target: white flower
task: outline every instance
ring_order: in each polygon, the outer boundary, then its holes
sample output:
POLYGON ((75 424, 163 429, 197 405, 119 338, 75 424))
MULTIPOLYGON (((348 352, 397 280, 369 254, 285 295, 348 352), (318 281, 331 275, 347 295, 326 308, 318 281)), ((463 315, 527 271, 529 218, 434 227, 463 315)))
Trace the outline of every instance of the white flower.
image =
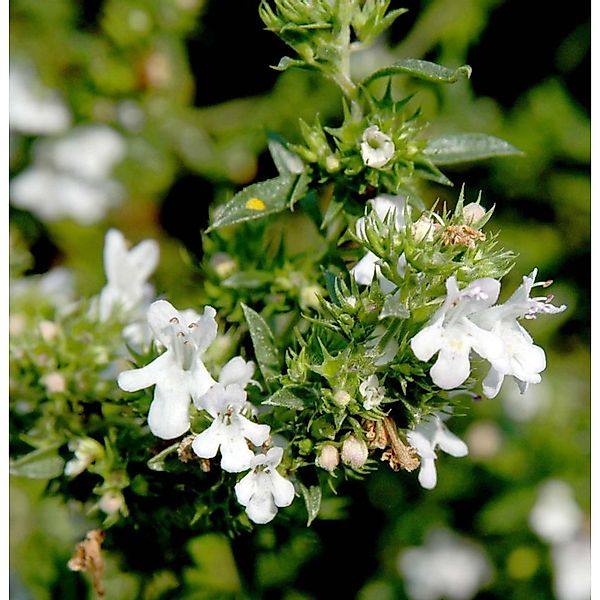
POLYGON ((45 302, 56 308, 61 312, 67 308, 75 301, 76 296, 74 282, 74 275, 72 271, 65 267, 55 267, 41 275, 33 275, 20 278, 10 282, 9 290, 11 301, 22 300, 27 297, 35 298, 39 303, 39 298, 43 298, 45 302))
POLYGON ((58 92, 47 88, 42 85, 33 69, 21 63, 12 63, 9 70, 9 125, 11 129, 29 135, 42 135, 62 133, 71 126, 71 113, 58 92))
POLYGON ((206 305, 203 315, 196 321, 187 323, 183 314, 178 311, 167 301, 161 300, 152 304, 148 311, 148 322, 156 338, 167 350, 152 362, 144 367, 123 372, 119 375, 118 384, 124 391, 133 392, 155 384, 155 391, 148 417, 148 423, 153 434, 164 439, 170 439, 178 437, 187 431, 190 425, 189 414, 190 400, 201 397, 215 382, 201 360, 202 355, 214 340, 217 333, 216 312, 214 308, 206 305))
POLYGON ((395 147, 391 138, 387 135, 380 131, 378 126, 374 125, 364 130, 361 140, 360 148, 362 159, 366 166, 379 169, 386 165, 390 161, 395 151, 395 147))
POLYGON ((490 564, 484 553, 475 545, 446 530, 433 530, 428 533, 425 545, 406 549, 399 557, 398 568, 404 579, 407 594, 411 600, 469 600, 474 597, 478 590, 489 581, 492 572, 490 564))
POLYGON ((379 381, 377 376, 373 374, 361 383, 359 387, 359 391, 364 398, 363 405, 366 410, 371 410, 379 406, 385 395, 385 388, 379 385, 379 381))
POLYGON ((557 545, 552 548, 552 560, 554 567, 554 588, 556 600, 590 600, 591 596, 591 545, 590 538, 586 535, 581 535, 566 543, 557 545))
POLYGON ((221 468, 229 472, 241 472, 251 467, 254 456, 247 443, 248 439, 256 446, 262 445, 269 437, 270 429, 268 425, 254 423, 241 414, 246 402, 246 392, 238 385, 234 383, 226 386, 220 383, 213 386, 201 399, 201 404, 214 419, 211 425, 194 439, 192 446, 195 453, 202 458, 213 458, 220 449, 221 456, 221 468))
POLYGON ((91 125, 74 128, 65 138, 55 140, 39 140, 34 144, 35 159, 33 164, 14 178, 10 185, 11 201, 17 206, 31 211, 43 220, 52 221, 71 218, 84 225, 89 225, 103 218, 108 209, 119 203, 123 195, 122 186, 109 177, 111 170, 125 155, 125 144, 119 133, 104 125, 91 125))
POLYGON ((499 364, 504 360, 504 347, 502 341, 494 334, 474 324, 468 317, 474 313, 490 306, 497 300, 500 288, 499 282, 491 278, 478 279, 462 290, 458 289, 454 275, 446 281, 447 296, 443 305, 433 316, 426 327, 411 339, 411 347, 415 355, 422 361, 428 361, 438 352, 438 357, 430 372, 433 382, 443 389, 453 389, 464 383, 470 373, 470 361, 469 357, 471 349, 494 365, 499 364))
POLYGON ((70 477, 74 477, 80 474, 90 466, 95 461, 104 456, 104 450, 103 446, 93 439, 88 437, 79 438, 69 441, 68 447, 76 456, 65 463, 64 472, 65 476, 70 477))
MULTIPOLYGON (((372 209, 380 220, 385 221, 390 215, 392 226, 397 232, 405 227, 404 213, 406 204, 404 197, 382 194, 370 201, 372 209)), ((370 285, 376 274, 382 291, 388 292, 395 288, 394 284, 382 276, 378 264, 379 258, 370 251, 350 270, 358 284, 370 285)), ((362 240, 367 241, 365 216, 356 220, 355 228, 357 237, 362 240)), ((406 258, 401 254, 397 264, 397 272, 403 276, 406 266, 406 258)))
POLYGON ((468 447, 461 439, 447 429, 443 422, 448 419, 449 415, 439 412, 426 417, 417 425, 413 431, 408 432, 407 439, 410 445, 415 448, 421 459, 421 465, 418 479, 421 486, 427 489, 432 489, 436 486, 437 480, 435 461, 437 457, 435 451, 437 447, 454 457, 465 457, 468 453, 468 447))
POLYGON ((583 521, 583 514, 574 497, 573 490, 566 482, 558 480, 549 480, 540 487, 537 500, 529 516, 529 525, 538 536, 550 544, 558 544, 570 541, 577 535, 581 528, 583 521))
POLYGON ((518 318, 534 319, 538 313, 559 313, 566 309, 565 305, 557 307, 550 304, 552 297, 544 297, 530 298, 531 289, 536 286, 548 284, 544 282, 534 284, 537 268, 528 276, 524 276, 522 284, 504 304, 488 308, 474 316, 473 321, 499 338, 504 344, 505 360, 498 364, 493 364, 483 382, 483 390, 485 395, 492 398, 498 394, 505 376, 510 375, 514 377, 522 394, 526 391, 529 384, 535 384, 541 381, 541 372, 546 368, 546 359, 544 350, 533 343, 533 339, 517 320, 518 318))
POLYGON ((129 250, 122 232, 112 228, 106 233, 104 251, 104 266, 107 282, 100 295, 99 306, 101 320, 107 320, 116 308, 126 311, 132 311, 147 303, 153 294, 153 287, 147 283, 147 279, 157 266, 159 258, 159 247, 157 241, 148 239, 141 242, 129 250))
POLYGON ((252 460, 251 465, 252 471, 243 477, 235 486, 235 493, 240 504, 246 507, 246 512, 251 520, 258 524, 268 523, 274 518, 277 512, 277 507, 287 507, 293 502, 295 492, 293 484, 278 473, 276 467, 280 464, 283 454, 283 449, 279 447, 273 447, 265 454, 256 455, 252 460))

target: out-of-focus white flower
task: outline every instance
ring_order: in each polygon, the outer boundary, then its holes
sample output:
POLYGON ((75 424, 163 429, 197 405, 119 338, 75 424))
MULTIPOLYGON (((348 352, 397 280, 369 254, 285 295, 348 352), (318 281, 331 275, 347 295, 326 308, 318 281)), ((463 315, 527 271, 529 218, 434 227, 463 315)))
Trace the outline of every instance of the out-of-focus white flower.
POLYGON ((474 314, 494 304, 498 297, 501 283, 491 278, 477 279, 462 290, 458 289, 455 277, 451 275, 446 282, 447 295, 444 303, 433 316, 425 327, 411 339, 411 347, 415 355, 422 361, 428 361, 438 352, 438 359, 429 372, 433 382, 443 389, 453 389, 464 383, 470 373, 470 355, 471 349, 494 365, 502 366, 505 359, 504 345, 498 336, 475 324, 469 317, 474 314))
POLYGON ((516 386, 509 386, 505 388, 500 396, 505 413, 512 419, 518 422, 527 422, 543 411, 550 404, 554 393, 553 386, 543 379, 540 384, 528 389, 527 394, 524 396, 516 386))
POLYGON ((259 454, 254 457, 251 462, 252 471, 243 477, 235 486, 235 492, 239 503, 245 507, 249 518, 258 525, 270 522, 276 515, 278 508, 289 506, 293 501, 295 493, 293 484, 277 472, 276 468, 280 463, 283 456, 283 449, 279 447, 273 447, 265 454, 259 454))
POLYGON ((123 159, 125 152, 125 141, 116 131, 105 125, 84 125, 74 128, 65 138, 36 141, 34 163, 14 178, 10 184, 11 201, 17 206, 31 211, 44 220, 50 221, 71 218, 84 225, 91 224, 103 218, 109 208, 119 203, 123 194, 122 186, 109 177, 114 166, 123 159))
POLYGON ((341 457, 343 462, 354 469, 359 469, 364 466, 368 458, 368 448, 365 442, 353 435, 351 435, 345 439, 342 445, 341 457))
POLYGON ((190 399, 197 399, 216 383, 202 362, 201 357, 217 335, 216 310, 206 305, 203 315, 197 320, 188 323, 182 313, 177 310, 167 301, 159 300, 151 305, 148 311, 148 322, 156 338, 167 350, 148 365, 141 368, 122 372, 118 378, 118 384, 124 391, 133 392, 155 384, 155 391, 148 417, 148 423, 153 434, 164 439, 170 439, 178 437, 187 431, 190 424, 189 413, 190 399))
POLYGON ((57 372, 51 372, 43 376, 40 381, 44 385, 46 389, 49 394, 56 393, 64 393, 66 389, 66 383, 65 379, 63 375, 57 372))
POLYGON ((373 374, 361 383, 359 387, 359 391, 363 398, 363 405, 366 410, 371 410, 378 407, 385 396, 385 388, 379 385, 379 380, 377 376, 373 374))
POLYGON ((399 556, 398 569, 404 578, 407 595, 413 600, 470 600, 490 580, 492 571, 489 561, 483 551, 473 544, 446 530, 433 530, 428 533, 424 546, 408 548, 399 556))
POLYGON ((437 447, 454 457, 465 457, 468 453, 468 448, 466 444, 446 427, 443 422, 449 418, 448 414, 438 412, 424 418, 413 430, 408 432, 407 439, 410 445, 415 448, 421 459, 421 465, 418 479, 420 484, 427 489, 432 489, 436 486, 437 480, 435 461, 437 457, 435 451, 437 447))
POLYGON ((70 111, 58 92, 45 87, 39 80, 33 68, 17 61, 9 66, 9 125, 11 129, 27 135, 41 135, 58 134, 67 130, 71 124, 71 115, 70 111))
POLYGON ((545 541, 551 544, 559 544, 567 542, 575 538, 581 528, 583 521, 583 514, 574 497, 573 490, 566 482, 559 480, 549 480, 540 487, 537 500, 529 515, 529 525, 536 534, 545 541))
POLYGON ((65 267, 55 267, 43 274, 27 276, 11 281, 9 290, 11 301, 30 296, 43 299, 55 308, 63 310, 74 302, 75 296, 74 275, 72 271, 65 267))
MULTIPOLYGON (((389 217, 395 230, 399 231, 404 228, 405 223, 404 214, 406 204, 405 197, 382 194, 370 201, 371 206, 378 218, 384 221, 389 217)), ((358 284, 370 285, 376 275, 381 288, 386 293, 396 288, 394 284, 382 276, 378 265, 379 257, 369 250, 367 254, 350 270, 358 284)), ((357 237, 362 240, 367 241, 365 228, 366 224, 365 216, 356 220, 355 228, 357 237)), ((397 272, 403 276, 406 266, 406 258, 401 254, 397 264, 397 272)))
POLYGON ((517 320, 521 318, 534 319, 540 313, 556 314, 565 310, 566 306, 555 307, 551 304, 552 296, 531 298, 530 293, 533 287, 541 285, 546 286, 547 282, 534 283, 537 272, 535 268, 529 276, 524 276, 522 284, 504 304, 491 307, 473 316, 473 321, 499 338, 504 344, 505 360, 498 364, 493 364, 483 382, 483 390, 486 396, 493 398, 498 394, 505 376, 513 376, 517 383, 521 393, 525 392, 529 384, 535 384, 541 381, 541 372, 546 368, 546 357, 543 349, 533 344, 533 339, 517 320))
POLYGON ((374 125, 364 130, 361 140, 360 149, 362 158, 365 165, 377 169, 384 167, 390 161, 394 154, 395 148, 393 141, 388 135, 380 131, 378 126, 374 125))
POLYGON ((557 600, 591 600, 591 544, 589 536, 582 534, 577 537, 565 543, 557 545, 552 548, 552 560, 554 567, 554 590, 557 600))
POLYGON ((246 392, 237 384, 224 385, 220 383, 210 388, 207 393, 202 396, 200 403, 213 418, 211 425, 194 439, 191 447, 200 458, 213 458, 220 449, 221 456, 221 467, 226 471, 236 473, 251 468, 254 454, 248 445, 247 440, 256 446, 262 445, 269 437, 270 429, 268 425, 254 423, 240 413, 246 404, 246 392))

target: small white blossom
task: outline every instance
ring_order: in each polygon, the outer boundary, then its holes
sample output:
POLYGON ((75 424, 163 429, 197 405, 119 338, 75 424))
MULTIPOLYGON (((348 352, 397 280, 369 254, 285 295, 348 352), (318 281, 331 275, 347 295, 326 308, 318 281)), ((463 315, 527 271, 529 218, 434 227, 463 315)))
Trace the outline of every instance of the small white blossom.
POLYGON ((529 525, 538 536, 550 544, 558 544, 567 542, 576 537, 580 530, 583 523, 583 514, 574 497, 573 490, 566 482, 558 480, 549 480, 540 487, 537 500, 529 516, 529 525))
POLYGON ((446 530, 437 529, 429 532, 423 546, 408 548, 399 557, 398 568, 404 579, 406 592, 411 600, 469 600, 475 596, 479 589, 490 580, 492 571, 489 561, 483 551, 473 544, 446 530))
POLYGON ((283 449, 279 447, 273 447, 265 454, 259 454, 254 457, 251 462, 252 471, 243 477, 235 486, 235 491, 238 501, 246 508, 246 512, 251 520, 258 524, 268 523, 275 517, 278 507, 288 507, 293 501, 295 492, 293 484, 277 472, 276 468, 280 463, 283 456, 283 449))
POLYGON ((214 308, 206 306, 203 314, 198 320, 188 323, 182 313, 177 310, 167 301, 162 300, 152 303, 148 311, 148 322, 156 338, 168 350, 144 367, 123 372, 119 375, 118 384, 124 391, 134 392, 152 385, 156 386, 148 417, 148 423, 153 434, 164 439, 170 439, 178 437, 187 431, 190 425, 189 408, 191 399, 197 399, 216 383, 202 362, 201 357, 216 337, 217 332, 216 313, 214 308))
POLYGON ((380 131, 378 126, 374 125, 364 130, 361 141, 360 148, 362 158, 365 165, 377 169, 384 167, 390 161, 394 154, 395 148, 393 141, 388 135, 380 131))
POLYGON ((32 68, 20 62, 11 63, 9 70, 9 125, 11 129, 28 135, 45 135, 62 133, 71 126, 71 113, 58 92, 43 86, 32 68))
POLYGON ((363 405, 366 410, 372 410, 380 405, 385 396, 385 388, 379 385, 379 381, 377 376, 373 374, 361 383, 359 387, 359 391, 363 398, 363 405))
POLYGON ((592 581, 591 558, 591 542, 588 535, 583 534, 565 543, 554 546, 551 553, 554 570, 554 589, 556 600, 590 600, 592 596, 591 585, 592 581))
POLYGON ((221 468, 229 472, 240 472, 250 468, 255 454, 248 447, 247 439, 256 446, 262 445, 269 437, 270 429, 268 425, 254 423, 241 414, 246 402, 246 392, 238 385, 234 383, 225 386, 220 383, 213 386, 207 393, 203 395, 200 401, 205 410, 213 417, 213 421, 209 427, 195 438, 191 447, 200 458, 213 458, 220 449, 221 456, 221 468))
POLYGON ((437 447, 454 457, 465 457, 468 453, 468 448, 466 444, 446 427, 443 422, 448 419, 449 415, 439 412, 426 417, 417 425, 413 431, 408 432, 407 439, 410 445, 415 448, 421 459, 421 465, 418 479, 421 486, 427 489, 432 489, 436 486, 437 480, 435 461, 437 457, 435 451, 437 447))
POLYGON ((517 383, 521 392, 525 392, 529 384, 535 384, 541 381, 541 372, 546 368, 546 359, 544 350, 533 343, 533 339, 517 320, 521 318, 534 319, 538 313, 556 314, 565 310, 566 306, 555 307, 551 304, 552 296, 531 298, 530 294, 533 287, 547 284, 543 282, 535 284, 537 268, 528 276, 524 276, 522 284, 504 304, 491 307, 473 316, 473 321, 490 332, 503 342, 504 348, 504 360, 492 366, 483 382, 483 390, 485 395, 492 398, 497 395, 506 376, 513 376, 517 383))
POLYGON ((10 183, 10 193, 13 204, 34 213, 43 220, 52 221, 69 218, 85 225, 93 224, 103 218, 107 211, 121 201, 123 194, 122 186, 110 177, 111 170, 125 155, 125 142, 116 131, 104 125, 84 125, 74 128, 65 138, 40 140, 34 144, 35 158, 33 164, 16 176, 10 183))
POLYGON ((158 264, 159 256, 159 246, 155 240, 145 240, 128 250, 125 238, 119 230, 111 229, 106 234, 104 250, 104 265, 107 281, 99 297, 99 316, 102 321, 106 321, 117 311, 122 311, 127 317, 127 325, 123 332, 124 336, 130 343, 140 345, 148 340, 150 333, 144 318, 154 294, 154 287, 146 281, 158 264))
POLYGON ((74 453, 75 457, 71 459, 65 464, 64 471, 65 476, 70 477, 74 477, 80 474, 90 466, 95 461, 104 456, 104 450, 103 446, 93 439, 88 437, 79 438, 69 441, 68 448, 74 453))
MULTIPOLYGON (((396 231, 402 230, 405 225, 404 213, 406 205, 405 197, 382 194, 370 201, 371 206, 377 217, 383 221, 390 216, 392 225, 396 231)), ((378 265, 379 257, 370 251, 350 270, 358 284, 370 285, 376 275, 382 291, 388 292, 394 289, 395 285, 383 276, 378 265)), ((356 220, 355 228, 357 237, 362 240, 367 241, 365 216, 356 220)), ((406 266, 406 259, 402 253, 396 266, 398 273, 403 276, 406 266)))
POLYGON ((454 275, 446 281, 447 294, 444 304, 433 316, 425 327, 411 339, 411 347, 415 355, 422 361, 429 361, 434 354, 438 353, 438 357, 430 372, 433 382, 443 389, 453 389, 464 383, 470 373, 470 355, 471 349, 494 364, 498 363, 504 359, 504 347, 502 341, 495 335, 473 323, 469 316, 494 304, 498 297, 500 289, 499 282, 491 278, 478 279, 462 290, 458 289, 454 275))

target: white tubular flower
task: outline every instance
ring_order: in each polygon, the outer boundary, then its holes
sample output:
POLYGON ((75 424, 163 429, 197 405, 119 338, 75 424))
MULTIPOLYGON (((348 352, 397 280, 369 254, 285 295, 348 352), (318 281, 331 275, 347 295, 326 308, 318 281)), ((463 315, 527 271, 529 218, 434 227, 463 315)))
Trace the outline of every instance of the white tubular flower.
POLYGON ((373 374, 360 384, 359 391, 363 398, 363 407, 367 410, 371 410, 378 407, 385 396, 385 388, 379 385, 379 381, 377 376, 373 374))
POLYGON ((35 159, 33 164, 13 178, 10 184, 11 203, 34 213, 43 220, 52 221, 70 218, 84 225, 90 225, 102 219, 108 210, 120 202, 124 193, 121 185, 110 176, 111 169, 125 157, 125 142, 119 133, 105 125, 76 126, 65 138, 39 140, 34 144, 35 159))
POLYGON ((364 130, 361 140, 360 147, 361 154, 364 164, 369 167, 379 169, 385 166, 391 159, 395 151, 395 147, 391 138, 387 135, 380 131, 378 126, 374 125, 364 130))
POLYGON ((539 490, 537 500, 529 515, 529 525, 536 534, 545 541, 551 544, 562 544, 570 541, 575 538, 581 529, 583 522, 583 514, 574 497, 573 490, 566 482, 559 480, 549 480, 542 485, 539 490))
POLYGON ((251 465, 252 471, 243 477, 235 486, 235 492, 239 503, 245 507, 247 515, 254 523, 263 524, 270 522, 275 516, 279 507, 288 507, 293 501, 295 493, 293 484, 277 472, 276 468, 280 463, 283 456, 283 449, 279 447, 273 447, 265 454, 256 455, 252 460, 251 465))
POLYGON ((254 423, 241 414, 246 402, 246 393, 238 384, 232 384, 225 386, 220 383, 215 385, 202 397, 201 402, 204 408, 214 419, 211 425, 194 439, 191 447, 200 458, 213 458, 220 449, 221 455, 221 466, 223 470, 234 473, 240 472, 251 468, 254 454, 248 445, 247 440, 256 446, 262 445, 269 437, 270 429, 268 425, 254 423))
POLYGON ((188 323, 182 314, 167 301, 162 300, 152 303, 148 311, 148 322, 156 338, 168 350, 144 367, 122 372, 118 378, 118 386, 125 391, 134 392, 152 385, 156 386, 148 417, 148 423, 153 434, 164 439, 172 439, 178 437, 187 431, 190 425, 189 414, 190 401, 204 394, 215 382, 201 360, 202 355, 214 340, 217 333, 216 312, 214 308, 206 305, 203 315, 196 321, 188 323))
POLYGON ((411 547, 402 552, 398 561, 398 568, 404 579, 408 597, 412 600, 469 600, 475 596, 480 588, 490 580, 492 571, 489 560, 479 547, 449 531, 435 528, 429 532, 424 545, 419 547, 411 547))
MULTIPOLYGON (((403 196, 383 195, 378 196, 370 201, 373 210, 383 222, 389 214, 392 218, 392 225, 397 232, 405 227, 404 213, 406 202, 403 196)), ((370 286, 376 274, 382 291, 388 292, 395 288, 394 284, 381 275, 380 269, 377 263, 379 259, 373 252, 369 251, 351 270, 357 283, 370 286)), ((356 236, 362 240, 366 240, 365 224, 365 217, 361 217, 355 222, 356 236)), ((402 254, 397 262, 397 272, 403 276, 406 266, 406 260, 402 254)))
POLYGON ((100 295, 99 308, 101 321, 107 320, 115 309, 120 309, 126 311, 133 311, 145 305, 153 295, 153 287, 147 283, 147 279, 156 268, 159 258, 159 246, 155 240, 145 240, 129 250, 122 232, 112 228, 106 233, 104 251, 104 265, 107 282, 100 295))
POLYGON ((533 339, 516 319, 535 319, 538 313, 555 314, 566 310, 565 304, 558 307, 551 304, 552 296, 531 298, 530 294, 533 287, 540 286, 548 286, 547 282, 534 283, 538 269, 534 269, 530 275, 523 277, 523 282, 505 304, 492 307, 473 316, 473 321, 499 338, 504 343, 505 359, 501 364, 493 364, 483 383, 484 394, 490 398, 496 397, 506 376, 513 376, 521 392, 525 392, 529 384, 538 384, 541 380, 541 372, 546 368, 546 359, 544 350, 533 343, 533 339))
POLYGON ((589 535, 581 534, 566 543, 553 546, 551 554, 554 568, 554 590, 556 600, 589 600, 593 597, 592 592, 591 540, 589 535))
POLYGON ((471 349, 494 365, 503 365, 504 357, 504 346, 498 336, 476 325, 469 316, 494 304, 498 297, 500 289, 499 282, 491 278, 478 279, 462 290, 458 289, 454 275, 446 281, 447 295, 445 302, 421 331, 411 339, 411 347, 415 355, 422 361, 428 361, 438 352, 438 359, 429 372, 433 382, 443 389, 453 389, 464 383, 470 373, 470 361, 469 357, 471 349))
POLYGON ((415 448, 421 459, 421 465, 418 479, 421 486, 427 489, 435 488, 437 481, 435 462, 437 457, 435 451, 437 447, 454 457, 465 457, 468 453, 468 447, 461 439, 447 429, 443 422, 448 419, 449 415, 439 412, 428 416, 411 431, 407 435, 407 439, 410 445, 415 448))

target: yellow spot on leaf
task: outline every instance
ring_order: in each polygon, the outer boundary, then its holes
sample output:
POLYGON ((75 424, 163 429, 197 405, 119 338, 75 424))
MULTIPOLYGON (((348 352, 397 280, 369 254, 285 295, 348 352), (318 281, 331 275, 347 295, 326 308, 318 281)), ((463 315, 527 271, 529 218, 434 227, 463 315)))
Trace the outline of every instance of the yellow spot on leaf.
POLYGON ((258 198, 249 198, 244 206, 248 209, 260 211, 265 210, 266 206, 264 202, 260 199, 258 198))

